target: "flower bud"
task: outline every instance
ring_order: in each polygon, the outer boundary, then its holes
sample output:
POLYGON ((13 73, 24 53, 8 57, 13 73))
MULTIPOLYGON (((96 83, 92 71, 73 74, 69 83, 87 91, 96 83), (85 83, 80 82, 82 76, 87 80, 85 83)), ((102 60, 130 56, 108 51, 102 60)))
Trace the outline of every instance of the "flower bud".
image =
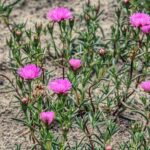
POLYGON ((106 54, 106 50, 102 48, 99 50, 99 55, 102 56, 104 56, 106 54))
POLYGON ((112 146, 111 145, 107 145, 109 146, 106 146, 105 150, 112 150, 112 146))
POLYGON ((33 43, 36 48, 39 44, 40 40, 41 39, 37 36, 34 36, 34 43, 33 43))
POLYGON ((28 105, 28 98, 24 97, 22 100, 22 103, 26 105, 27 103, 28 105))
POLYGON ((124 0, 124 3, 128 3, 130 1, 128 0, 124 0))
POLYGON ((40 29, 40 31, 42 27, 42 23, 36 23, 35 25, 36 29, 40 29))
POLYGON ((39 37, 42 30, 42 23, 36 23, 35 25, 36 31, 38 35, 39 37))
POLYGON ((85 13, 84 17, 87 22, 90 20, 90 16, 86 14, 85 13))
POLYGON ((69 24, 71 29, 73 29, 74 24, 75 20, 74 18, 73 18, 69 20, 69 24))
POLYGON ((47 26, 48 30, 50 34, 53 34, 54 24, 55 23, 49 23, 47 26))
POLYGON ((22 34, 22 32, 18 30, 14 32, 14 36, 16 37, 17 42, 19 42, 21 38, 22 34))
POLYGON ((22 34, 22 32, 21 31, 17 31, 15 32, 16 36, 20 37, 22 34))

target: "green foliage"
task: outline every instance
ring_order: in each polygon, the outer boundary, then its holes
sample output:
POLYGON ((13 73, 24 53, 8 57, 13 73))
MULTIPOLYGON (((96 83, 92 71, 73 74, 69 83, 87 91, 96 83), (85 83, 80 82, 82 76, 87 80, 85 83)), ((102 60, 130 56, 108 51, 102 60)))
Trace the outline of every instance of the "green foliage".
POLYGON ((22 0, 16 0, 13 2, 9 4, 8 3, 7 5, 5 0, 0 0, 0 17, 4 17, 8 18, 14 6, 22 0))
MULTIPOLYGON (((16 96, 19 105, 24 117, 15 119, 29 128, 31 138, 34 144, 32 149, 39 148, 43 150, 66 150, 64 149, 73 150, 87 149, 92 150, 105 150, 107 145, 111 145, 115 149, 119 147, 120 150, 149 150, 150 129, 148 125, 150 117, 149 110, 149 102, 147 93, 143 96, 140 95, 137 87, 142 80, 146 79, 149 75, 150 67, 149 43, 150 36, 142 34, 139 30, 135 30, 129 23, 129 16, 132 12, 143 9, 148 12, 148 1, 141 2, 132 0, 127 4, 120 2, 116 12, 116 16, 114 24, 111 28, 111 35, 107 40, 100 23, 103 12, 100 8, 100 3, 94 7, 89 0, 84 7, 82 14, 77 16, 77 19, 65 20, 58 23, 51 22, 46 25, 37 23, 33 29, 26 29, 26 23, 14 24, 7 24, 11 33, 11 38, 6 42, 10 49, 11 68, 15 78, 15 86, 12 84, 16 92, 16 96), (47 90, 48 81, 55 77, 55 78, 63 77, 71 80, 73 88, 67 95, 59 95, 52 93, 47 90), (42 68, 42 76, 34 80, 24 80, 17 75, 17 69, 29 63, 33 63, 42 68), (41 121, 39 116, 42 111, 54 111, 56 116, 54 121, 48 126, 41 121), (126 143, 121 139, 113 145, 114 140, 116 135, 122 131, 121 120, 125 129, 129 135, 126 143), (75 71, 71 68, 68 62, 71 58, 78 58, 82 61, 82 65, 80 69, 75 71), (27 98, 27 103, 23 103, 22 98, 27 98), (55 32, 55 28, 59 28, 58 33, 55 32), (139 65, 144 66, 139 70, 139 65), (76 132, 76 138, 74 138, 74 132, 76 132)), ((7 17, 12 7, 17 1, 8 7, 1 3, 0 12, 6 11, 7 17)), ((22 149, 18 145, 16 150, 22 149)), ((122 132, 122 138, 124 136, 122 132)))

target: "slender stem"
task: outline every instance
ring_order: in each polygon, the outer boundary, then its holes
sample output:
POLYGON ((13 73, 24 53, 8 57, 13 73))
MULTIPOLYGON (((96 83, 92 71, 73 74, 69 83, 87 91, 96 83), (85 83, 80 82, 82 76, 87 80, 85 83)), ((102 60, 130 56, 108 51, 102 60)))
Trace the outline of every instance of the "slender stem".
POLYGON ((7 79, 12 86, 15 90, 18 95, 18 96, 22 97, 21 96, 18 89, 17 90, 17 86, 16 88, 15 86, 11 80, 6 76, 2 74, 0 74, 0 76, 1 76, 7 79))
POLYGON ((149 120, 147 120, 144 127, 143 131, 145 132, 149 124, 149 120))
POLYGON ((87 138, 88 136, 89 140, 92 150, 94 150, 94 146, 93 143, 91 136, 91 135, 86 124, 85 125, 85 129, 87 133, 87 138))
POLYGON ((144 36, 144 32, 140 40, 139 41, 139 48, 142 48, 142 44, 144 36))
POLYGON ((58 56, 59 58, 59 53, 57 49, 55 41, 53 35, 51 33, 52 42, 57 56, 54 56, 57 57, 58 56))
POLYGON ((132 79, 133 73, 133 69, 134 61, 132 58, 130 68, 130 82, 132 79))
POLYGON ((61 37, 62 35, 61 40, 63 45, 63 49, 61 50, 63 50, 62 55, 62 68, 63 80, 65 77, 65 72, 64 61, 64 57, 65 53, 64 55, 65 51, 65 40, 63 35, 64 35, 62 28, 61 23, 59 23, 60 33, 61 31, 61 37))
POLYGON ((62 70, 63 80, 65 77, 65 73, 64 60, 64 51, 63 49, 62 60, 62 70))
POLYGON ((77 104, 79 107, 80 103, 80 98, 79 98, 77 90, 75 88, 75 92, 77 100, 77 104))
POLYGON ((89 89, 88 93, 91 104, 93 111, 93 112, 97 111, 95 109, 95 107, 93 103, 92 96, 91 92, 93 91, 91 91, 93 87, 101 81, 103 80, 107 81, 107 79, 103 78, 101 78, 101 79, 90 86, 89 89))
POLYGON ((116 55, 116 41, 114 41, 113 47, 114 49, 113 56, 115 59, 116 55))
POLYGON ((135 89, 136 88, 137 88, 140 82, 140 77, 142 76, 139 76, 136 81, 135 89))
POLYGON ((42 79, 44 85, 45 82, 45 68, 42 67, 43 76, 42 79))
POLYGON ((40 145, 42 146, 41 142, 38 140, 34 134, 34 131, 31 131, 31 135, 33 139, 34 144, 35 142, 35 141, 40 145))
POLYGON ((96 84, 92 85, 91 85, 88 92, 89 96, 89 97, 93 111, 94 113, 95 111, 95 109, 92 98, 91 91, 92 87, 96 84))
POLYGON ((126 96, 124 96, 123 100, 118 103, 118 105, 117 109, 113 112, 113 116, 117 116, 119 112, 123 105, 122 101, 123 102, 125 102, 127 98, 129 98, 135 91, 134 89, 131 93, 126 96))
MULTIPOLYGON (((84 126, 85 124, 86 135, 88 138, 92 149, 90 150, 94 150, 94 147, 93 142, 91 136, 91 134, 85 122, 84 126)), ((83 114, 81 110, 79 108, 79 112, 82 119, 83 119, 83 114)))
POLYGON ((148 115, 149 115, 147 119, 145 118, 146 119, 146 123, 145 123, 143 131, 145 132, 148 126, 150 121, 149 120, 150 116, 150 112, 148 115))

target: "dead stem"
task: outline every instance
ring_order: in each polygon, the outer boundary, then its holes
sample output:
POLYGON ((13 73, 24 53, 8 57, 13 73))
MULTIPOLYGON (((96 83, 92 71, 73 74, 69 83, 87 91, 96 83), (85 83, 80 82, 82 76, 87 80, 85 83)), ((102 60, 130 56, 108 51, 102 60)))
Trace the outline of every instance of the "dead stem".
MULTIPOLYGON (((119 114, 119 112, 121 108, 123 105, 120 101, 118 104, 118 105, 117 109, 111 114, 114 116, 116 116, 115 120, 116 122, 117 117, 119 114)), ((135 91, 134 89, 132 92, 123 98, 122 102, 125 102, 127 98, 129 98, 135 91)))

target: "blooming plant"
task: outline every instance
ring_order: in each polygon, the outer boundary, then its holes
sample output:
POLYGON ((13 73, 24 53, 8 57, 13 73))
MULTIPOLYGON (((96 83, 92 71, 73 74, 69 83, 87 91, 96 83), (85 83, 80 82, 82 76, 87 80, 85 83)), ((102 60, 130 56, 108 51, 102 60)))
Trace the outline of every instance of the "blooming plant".
MULTIPOLYGON (((52 150, 117 150, 124 150, 128 149, 132 150, 149 150, 150 128, 150 115, 149 108, 150 104, 149 100, 150 86, 149 76, 150 68, 150 53, 149 49, 150 43, 150 28, 150 17, 147 9, 141 10, 142 5, 136 6, 139 3, 134 1, 118 1, 118 9, 116 9, 115 24, 111 28, 111 34, 108 38, 100 25, 103 13, 100 6, 100 2, 95 6, 88 0, 83 8, 83 12, 77 16, 69 8, 63 7, 56 7, 47 12, 47 19, 45 24, 35 24, 35 30, 27 29, 25 23, 17 24, 7 24, 11 32, 11 36, 7 43, 10 49, 11 68, 14 75, 15 82, 9 80, 15 91, 15 97, 17 98, 22 114, 13 119, 19 121, 29 128, 32 144, 31 149, 52 150), (121 134, 119 141, 114 138, 121 134), (124 137, 124 131, 128 134, 127 138, 124 137), (41 39, 45 36, 46 40, 44 43, 41 39)), ((5 75, 1 75, 5 78, 9 79, 5 75)), ((144 5, 147 3, 143 1, 144 5)))

